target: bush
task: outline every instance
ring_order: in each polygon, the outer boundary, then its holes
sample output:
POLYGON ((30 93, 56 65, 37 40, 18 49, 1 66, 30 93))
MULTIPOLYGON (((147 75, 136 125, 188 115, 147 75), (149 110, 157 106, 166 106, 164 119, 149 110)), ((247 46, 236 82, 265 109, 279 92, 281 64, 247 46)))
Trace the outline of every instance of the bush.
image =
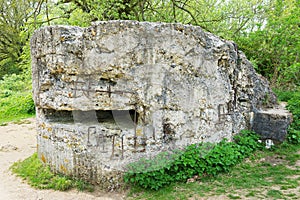
POLYGON ((290 126, 288 132, 287 140, 289 143, 296 144, 300 144, 300 91, 298 86, 298 90, 292 91, 285 91, 277 90, 276 93, 278 95, 278 99, 282 101, 287 101, 288 105, 287 104, 287 108, 293 115, 293 121, 290 126))
POLYGON ((296 63, 295 63, 285 69, 280 76, 278 82, 279 82, 286 87, 288 87, 288 89, 293 89, 299 87, 300 87, 300 63, 298 62, 296 63))
POLYGON ((3 80, 0 80, 0 123, 7 121, 19 119, 32 116, 35 112, 34 102, 33 102, 31 89, 31 85, 30 74, 25 74, 17 75, 13 74, 9 76, 8 75, 4 76, 3 80))
POLYGON ((295 92, 295 91, 282 90, 278 89, 274 89, 273 91, 275 92, 279 101, 281 101, 288 102, 293 96, 295 92))
POLYGON ((17 74, 13 74, 11 75, 5 75, 3 78, 3 80, 0 80, 0 87, 1 91, 6 90, 15 91, 15 92, 19 91, 30 90, 31 89, 31 85, 30 76, 26 75, 28 74, 15 75, 17 74))
POLYGON ((225 139, 216 144, 208 143, 193 144, 188 146, 182 151, 178 150, 170 153, 164 152, 160 154, 152 159, 142 159, 139 161, 128 165, 128 171, 125 173, 124 178, 125 182, 156 190, 175 181, 184 181, 196 175, 202 176, 207 175, 216 175, 219 173, 229 171, 231 167, 235 165, 254 151, 262 147, 260 143, 258 143, 259 136, 253 132, 249 131, 242 131, 240 134, 234 137, 234 142, 229 142, 225 139))
POLYGON ((300 144, 300 92, 294 92, 294 94, 290 99, 288 102, 288 104, 287 108, 292 112, 293 116, 293 121, 289 128, 288 138, 287 136, 288 142, 289 142, 293 144, 300 144))
POLYGON ((8 97, 2 98, 0 98, 0 113, 1 119, 8 118, 16 118, 19 116, 29 116, 34 114, 35 110, 34 103, 33 101, 31 92, 24 92, 20 93, 16 93, 8 97))

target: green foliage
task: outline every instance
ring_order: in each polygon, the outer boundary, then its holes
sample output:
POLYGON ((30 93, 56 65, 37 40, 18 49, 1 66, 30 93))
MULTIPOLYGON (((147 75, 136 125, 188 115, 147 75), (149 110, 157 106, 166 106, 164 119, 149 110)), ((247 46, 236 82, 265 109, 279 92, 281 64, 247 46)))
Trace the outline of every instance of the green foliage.
POLYGON ((291 99, 288 102, 288 104, 287 108, 292 112, 293 116, 293 121, 289 128, 288 139, 289 142, 296 144, 300 144, 300 90, 299 92, 295 92, 291 99))
POLYGON ((258 135, 250 131, 243 131, 234 137, 234 142, 228 142, 224 140, 217 144, 206 143, 194 144, 188 146, 182 151, 176 151, 169 153, 164 152, 160 154, 152 159, 141 159, 140 161, 133 163, 128 166, 128 170, 124 177, 125 182, 138 185, 144 188, 148 188, 156 190, 175 181, 182 182, 196 175, 202 176, 209 175, 216 175, 222 172, 226 172, 230 170, 232 166, 236 165, 238 163, 244 158, 250 155, 254 151, 260 148, 261 144, 258 141, 258 135))
POLYGON ((30 62, 29 39, 34 30, 45 25, 51 25, 62 24, 80 26, 88 26, 92 21, 101 20, 116 20, 120 19, 127 20, 173 22, 197 25, 224 38, 236 41, 240 47, 254 63, 257 71, 271 80, 272 85, 292 89, 298 86, 300 78, 299 54, 299 20, 300 10, 299 1, 293 0, 280 1, 240 0, 217 1, 195 0, 188 1, 178 0, 174 1, 152 0, 139 1, 133 0, 91 0, 87 1, 79 0, 73 1, 67 0, 51 1, 34 0, 24 1, 11 0, 7 1, 1 0, 0 8, 3 12, 0 16, 1 37, 0 46, 0 79, 6 74, 19 74, 30 70, 30 62))
MULTIPOLYGON (((285 84, 283 85, 289 89, 296 89, 294 88, 300 87, 300 62, 295 62, 297 63, 293 63, 289 66, 288 66, 282 70, 282 72, 279 77, 279 80, 278 80, 281 85, 283 84, 285 84)), ((297 42, 300 44, 300 41, 297 42)), ((288 58, 291 59, 291 57, 288 58)))
POLYGON ((0 80, 0 96, 4 96, 3 91, 9 90, 12 94, 12 92, 16 92, 22 90, 30 89, 26 83, 27 80, 26 79, 25 81, 26 77, 19 75, 13 74, 9 76, 7 75, 6 74, 3 78, 3 80, 0 80))
POLYGON ((185 183, 175 182, 165 186, 159 190, 154 190, 144 189, 140 187, 133 186, 128 194, 129 198, 127 199, 147 199, 151 200, 162 199, 166 200, 171 199, 217 199, 226 196, 239 197, 242 199, 271 199, 275 192, 268 192, 279 187, 282 194, 281 199, 297 199, 298 194, 300 169, 297 167, 297 163, 300 158, 299 152, 300 148, 300 144, 296 145, 287 143, 280 144, 272 151, 267 150, 257 151, 247 159, 233 167, 226 173, 221 173, 215 176, 204 176, 195 182, 185 183))
POLYGON ((32 99, 32 93, 23 92, 22 93, 18 93, 14 94, 7 93, 8 97, 2 98, 0 98, 0 122, 11 121, 9 120, 15 119, 19 119, 29 117, 33 115, 35 111, 34 103, 32 99))
POLYGON ((83 1, 79 0, 75 1, 67 1, 61 0, 58 4, 62 10, 70 10, 70 19, 75 12, 82 11, 83 17, 92 21, 101 20, 135 20, 140 21, 179 22, 185 24, 191 24, 200 26, 209 31, 219 35, 228 39, 232 38, 243 31, 252 30, 257 23, 263 23, 270 5, 269 1, 254 0, 242 1, 233 0, 225 1, 220 1, 214 0, 210 1, 202 0, 192 0, 188 1, 182 0, 171 1, 159 0, 146 0, 142 1, 130 0, 97 0, 83 1), (66 9, 73 6, 74 10, 66 9))
POLYGON ((238 43, 240 47, 246 54, 248 58, 255 61, 256 69, 259 73, 271 80, 272 86, 287 89, 294 89, 299 86, 300 74, 299 56, 300 46, 300 40, 299 36, 300 32, 299 26, 300 20, 300 10, 299 1, 289 0, 284 1, 274 1, 271 5, 263 26, 257 28, 257 30, 249 32, 245 32, 243 36, 238 35, 238 37, 234 38, 238 43))
POLYGON ((25 74, 19 75, 13 74, 9 76, 8 75, 4 76, 3 80, 0 80, 0 123, 7 122, 5 121, 15 120, 32 116, 35 112, 34 102, 33 102, 31 90, 31 83, 30 76, 25 74))
POLYGON ((277 97, 277 98, 279 101, 288 102, 293 96, 295 92, 296 91, 286 90, 274 89, 273 91, 276 93, 277 97))
POLYGON ((298 90, 292 91, 275 90, 279 100, 284 101, 285 101, 288 103, 287 108, 293 115, 293 121, 290 126, 288 132, 288 136, 287 138, 288 142, 292 143, 293 144, 300 144, 300 91, 298 86, 298 90))
POLYGON ((27 34, 21 35, 21 33, 25 28, 24 26, 28 18, 31 14, 32 10, 31 6, 32 6, 34 1, 29 1, 7 0, 0 0, 0 8, 1 12, 0 17, 0 73, 0 80, 5 74, 20 73, 23 71, 19 67, 18 62, 20 61, 20 57, 22 53, 22 49, 26 42, 29 38, 28 32, 27 30, 27 34))
POLYGON ((64 0, 54 1, 32 0, 28 1, 6 0, 0 0, 0 25, 1 29, 0 34, 1 38, 0 45, 0 79, 6 74, 19 74, 27 71, 30 67, 29 39, 34 30, 42 26, 61 24, 80 26, 88 26, 92 21, 101 20, 116 20, 121 19, 126 20, 176 22, 201 26, 206 30, 225 38, 236 41, 238 45, 255 64, 256 70, 271 80, 273 85, 291 89, 298 86, 300 78, 299 69, 299 27, 300 11, 299 1, 293 0, 278 1, 264 0, 230 0, 226 1, 186 0, 167 1, 161 0, 146 0, 142 1, 130 0, 64 0))
POLYGON ((76 188, 79 190, 91 190, 93 189, 91 185, 80 180, 75 180, 68 177, 64 176, 58 174, 56 175, 51 172, 49 167, 41 162, 38 157, 36 152, 32 156, 22 161, 17 162, 12 165, 11 170, 19 176, 27 180, 30 185, 36 188, 43 189, 51 189, 64 191, 72 188, 76 188))

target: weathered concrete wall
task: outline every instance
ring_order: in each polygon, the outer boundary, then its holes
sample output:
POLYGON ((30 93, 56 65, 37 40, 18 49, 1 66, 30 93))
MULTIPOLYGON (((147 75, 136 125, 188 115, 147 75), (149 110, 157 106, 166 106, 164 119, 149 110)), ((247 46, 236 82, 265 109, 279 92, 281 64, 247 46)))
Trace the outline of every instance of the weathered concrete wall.
POLYGON ((230 138, 242 129, 250 128, 253 121, 254 111, 259 110, 266 106, 274 106, 276 100, 265 79, 257 74, 248 60, 233 42, 223 40, 197 27, 187 25, 125 21, 112 21, 108 22, 98 22, 87 28, 60 26, 45 27, 35 32, 31 40, 34 98, 37 110, 39 155, 43 161, 49 163, 53 169, 71 175, 80 176, 101 184, 111 189, 118 186, 118 180, 125 165, 142 157, 151 157, 162 151, 178 148, 182 148, 188 144, 204 141, 216 142, 224 138, 230 138))

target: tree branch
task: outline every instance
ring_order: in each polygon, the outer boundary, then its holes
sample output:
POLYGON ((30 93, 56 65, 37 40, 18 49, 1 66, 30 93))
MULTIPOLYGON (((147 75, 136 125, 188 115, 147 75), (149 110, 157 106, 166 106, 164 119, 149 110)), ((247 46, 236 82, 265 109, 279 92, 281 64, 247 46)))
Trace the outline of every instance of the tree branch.
POLYGON ((176 5, 176 1, 173 1, 174 6, 184 11, 189 14, 195 23, 195 25, 199 25, 198 21, 197 20, 191 12, 185 8, 180 6, 177 4, 176 5))

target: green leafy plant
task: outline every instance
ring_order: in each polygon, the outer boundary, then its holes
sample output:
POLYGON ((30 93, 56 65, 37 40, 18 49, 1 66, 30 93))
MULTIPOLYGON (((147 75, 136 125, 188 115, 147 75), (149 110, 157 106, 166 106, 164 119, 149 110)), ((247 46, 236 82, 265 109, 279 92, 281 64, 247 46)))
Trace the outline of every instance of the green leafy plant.
POLYGON ((300 144, 300 92, 299 87, 297 90, 293 91, 284 91, 278 90, 276 91, 279 100, 286 101, 288 102, 287 108, 293 115, 293 121, 290 125, 288 132, 287 140, 289 143, 296 144, 300 144))
POLYGON ((156 190, 166 185, 176 181, 178 182, 182 182, 196 175, 201 176, 213 175, 214 176, 222 172, 230 171, 231 167, 237 164, 244 158, 250 155, 254 151, 262 147, 258 140, 258 135, 250 131, 243 131, 235 137, 233 142, 229 142, 225 139, 216 144, 208 143, 193 144, 188 146, 183 150, 179 150, 172 152, 164 152, 151 159, 141 159, 140 161, 133 163, 128 166, 128 171, 125 173, 124 178, 125 182, 140 186, 144 188, 148 188, 156 190))
POLYGON ((293 121, 289 128, 288 139, 289 142, 295 144, 300 144, 300 92, 295 92, 293 96, 288 102, 288 104, 287 108, 292 112, 293 116, 293 121))
POLYGON ((0 123, 1 123, 13 120, 17 120, 33 116, 35 112, 35 108, 34 103, 32 98, 31 83, 30 74, 24 74, 19 75, 13 74, 9 76, 7 74, 0 82, 0 123))
POLYGON ((130 191, 128 194, 129 199, 147 199, 151 200, 162 199, 166 200, 171 199, 218 199, 226 197, 230 198, 251 199, 274 199, 270 190, 278 189, 282 193, 280 199, 297 199, 298 194, 300 169, 297 166, 300 156, 298 153, 300 149, 300 144, 297 145, 284 142, 271 151, 266 149, 258 150, 251 154, 249 158, 232 167, 229 172, 219 174, 215 176, 202 176, 198 181, 186 183, 174 182, 158 190, 152 190, 146 189, 136 186, 131 187, 130 191))

